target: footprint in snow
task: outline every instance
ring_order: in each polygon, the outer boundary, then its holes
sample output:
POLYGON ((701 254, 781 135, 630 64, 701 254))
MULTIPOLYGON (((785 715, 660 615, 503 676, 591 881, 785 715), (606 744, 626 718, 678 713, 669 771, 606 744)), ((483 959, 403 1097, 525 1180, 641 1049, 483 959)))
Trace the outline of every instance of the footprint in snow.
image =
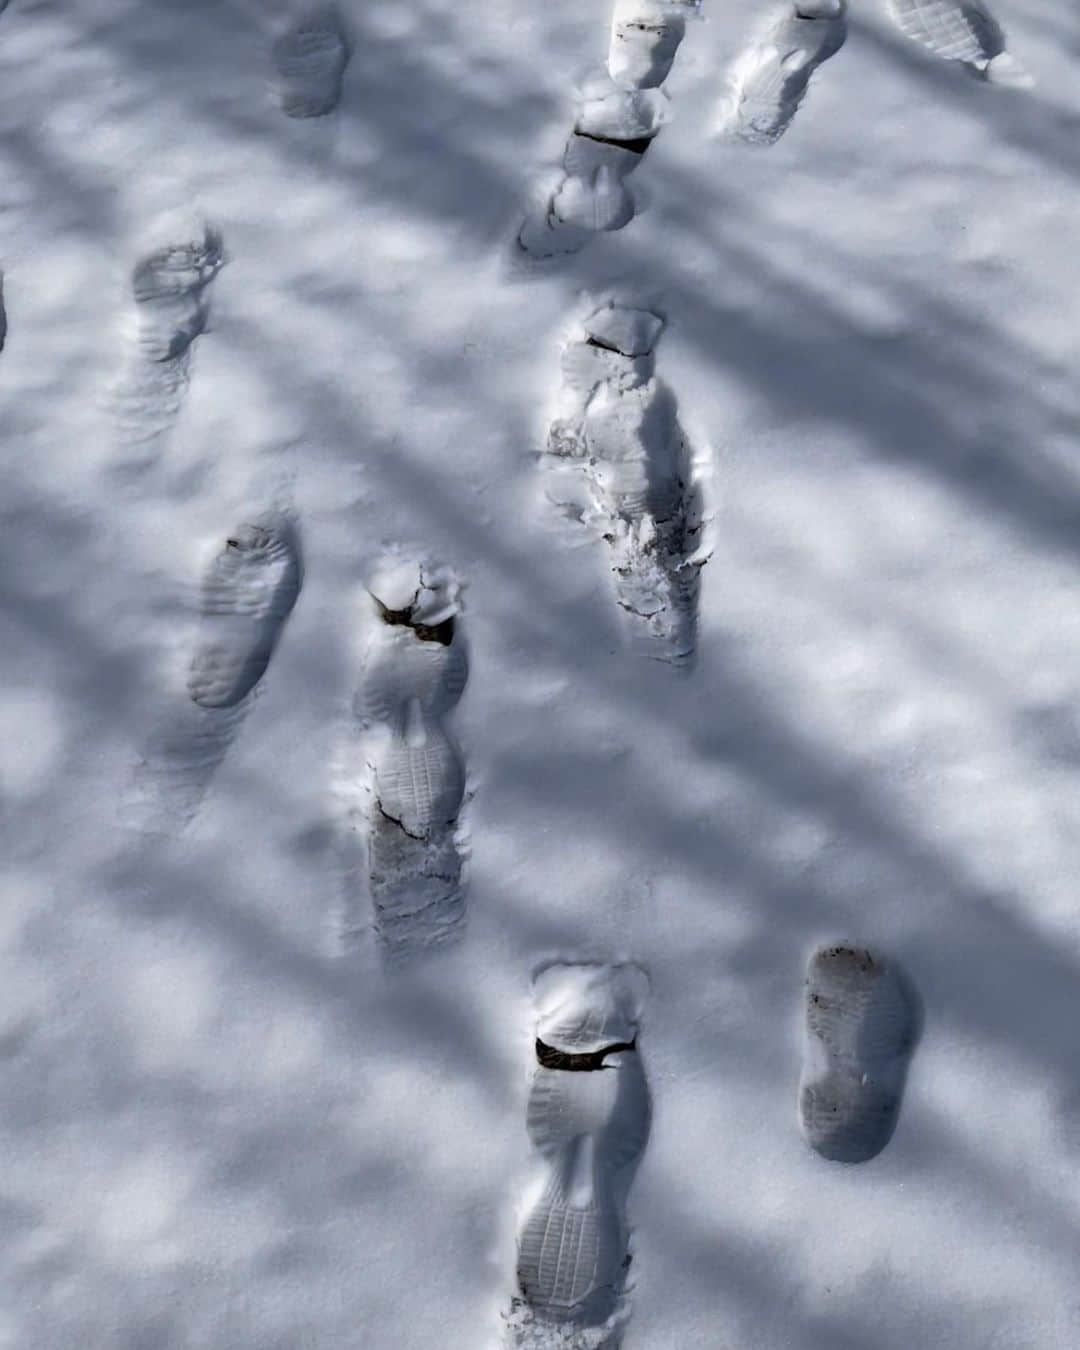
POLYGON ((579 251, 595 233, 621 230, 635 217, 634 201, 626 180, 636 170, 666 118, 667 98, 658 87, 666 78, 685 32, 686 15, 697 11, 696 0, 619 0, 613 18, 607 71, 587 81, 573 131, 563 152, 561 177, 542 209, 528 216, 518 235, 518 244, 529 255, 538 259, 579 251))
MULTIPOLYGON (((354 710, 364 743, 363 762, 370 784, 364 819, 367 847, 367 884, 374 910, 375 931, 384 957, 392 962, 453 942, 462 936, 466 908, 458 825, 466 790, 463 760, 443 721, 462 695, 468 675, 456 579, 450 570, 405 561, 386 564, 369 585, 371 633, 354 710)), ((346 941, 365 927, 350 885, 346 898, 346 941)))
POLYGON ((154 735, 136 777, 136 796, 128 813, 131 823, 153 833, 170 833, 180 830, 195 816, 208 786, 247 715, 301 589, 302 568, 295 526, 288 512, 278 510, 236 528, 211 561, 203 578, 195 640, 187 675, 187 702, 168 716, 154 735))
POLYGON ((210 564, 203 582, 200 631, 187 685, 193 702, 204 708, 232 708, 248 697, 265 674, 284 625, 298 597, 301 584, 301 568, 297 546, 288 522, 282 520, 239 526, 210 564))
POLYGON ((626 1320, 624 1289, 630 1258, 626 1208, 628 1194, 650 1133, 650 1097, 638 1047, 638 1027, 649 981, 638 967, 581 964, 551 966, 538 976, 533 987, 536 1016, 535 1064, 526 1112, 527 1133, 540 1162, 541 1177, 519 1226, 517 1260, 518 1301, 509 1319, 514 1346, 544 1345, 543 1328, 559 1329, 560 1343, 575 1347, 615 1345, 626 1320))
POLYGON ((909 1058, 915 1042, 917 1023, 916 1005, 905 981, 893 967, 864 948, 844 944, 820 948, 810 959, 806 984, 806 1034, 804 1060, 799 1090, 799 1116, 806 1142, 826 1159, 847 1163, 867 1162, 883 1150, 896 1128, 909 1058))
POLYGON ((847 29, 845 0, 788 0, 783 9, 774 14, 731 71, 729 93, 721 112, 721 132, 750 143, 772 144, 785 133, 803 100, 815 70, 843 47, 847 29))
POLYGON ((334 8, 324 7, 303 11, 275 41, 271 53, 275 75, 277 100, 283 112, 290 118, 303 119, 323 117, 334 111, 340 101, 344 74, 349 57, 348 46, 339 14, 334 8))
POLYGON ((209 321, 211 284, 225 262, 221 234, 207 225, 198 236, 151 251, 138 260, 132 274, 132 294, 134 302, 133 341, 115 400, 127 459, 148 459, 155 453, 179 411, 189 381, 192 348, 197 338, 206 330, 209 321))
POLYGON ((1005 35, 1000 25, 981 0, 887 0, 890 13, 900 31, 939 58, 959 62, 988 82, 1019 87, 1031 87, 1033 79, 1006 50, 1005 35))
POLYGON ((569 514, 592 526, 609 545, 617 606, 628 616, 631 635, 652 658, 685 668, 694 655, 701 566, 704 562, 702 502, 688 443, 679 424, 675 402, 668 388, 655 378, 655 350, 664 322, 650 311, 609 303, 586 319, 582 334, 563 351, 561 408, 549 431, 548 459, 574 476, 553 478, 556 496, 580 477, 587 485, 584 503, 567 494, 561 503, 569 514))
POLYGON ((223 264, 224 256, 221 235, 208 225, 201 238, 161 248, 141 258, 133 270, 132 290, 137 309, 138 341, 145 360, 157 363, 178 359, 186 353, 194 341, 206 328, 209 314, 208 288, 223 264))

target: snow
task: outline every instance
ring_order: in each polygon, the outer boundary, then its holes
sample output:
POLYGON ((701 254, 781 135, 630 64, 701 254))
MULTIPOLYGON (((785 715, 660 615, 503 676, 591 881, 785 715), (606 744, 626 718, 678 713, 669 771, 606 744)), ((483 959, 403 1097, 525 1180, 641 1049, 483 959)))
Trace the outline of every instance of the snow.
POLYGON ((515 1291, 516 1241, 537 1165, 524 1122, 536 1062, 533 976, 559 963, 636 964, 649 977, 636 1045, 652 1105, 651 1131, 625 1202, 632 1243, 623 1346, 765 1350, 1071 1350, 1080 1332, 1076 877, 1080 871, 1076 334, 1077 22, 1049 0, 993 4, 1012 58, 1036 83, 1002 89, 907 38, 878 0, 850 4, 846 33, 772 145, 718 135, 732 72, 781 15, 776 4, 706 2, 688 21, 656 105, 659 130, 627 182, 634 218, 550 260, 523 255, 517 233, 558 187, 567 141, 610 53, 609 3, 341 0, 348 61, 329 116, 289 118, 273 46, 306 16, 254 0, 11 0, 0 16, 0 265, 7 330, 0 361, 0 425, 7 454, 0 518, 0 826, 1 1346, 280 1350, 498 1346, 515 1291), (388 559, 410 559, 458 583, 469 680, 446 722, 467 774, 460 828, 467 886, 464 940, 403 967, 384 965, 372 927, 344 931, 340 767, 356 718, 373 581, 388 559), (682 671, 638 648, 619 614, 609 544, 552 502, 544 451, 561 399, 563 350, 610 304, 664 320, 654 357, 699 471, 711 553, 701 570, 693 665, 682 671), (233 530, 287 501, 303 555, 303 586, 187 827, 147 834, 125 812, 148 748, 184 714, 203 577, 233 530), (892 1139, 874 1159, 851 1167, 817 1156, 798 1130, 805 968, 816 946, 849 940, 881 953, 909 978, 924 1017, 892 1139), (219 232, 224 262, 186 314, 186 348, 149 376, 131 282, 140 261, 219 232))

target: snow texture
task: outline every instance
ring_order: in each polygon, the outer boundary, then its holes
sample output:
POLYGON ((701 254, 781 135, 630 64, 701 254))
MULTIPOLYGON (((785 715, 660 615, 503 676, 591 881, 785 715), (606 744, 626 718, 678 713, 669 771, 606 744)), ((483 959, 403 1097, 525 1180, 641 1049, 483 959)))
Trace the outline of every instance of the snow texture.
MULTIPOLYGON (((542 1350, 1074 1350, 1080 1340, 1080 1059, 1075 1028, 1080 972, 1080 457, 1076 288, 1080 17, 1060 0, 988 0, 1008 42, 980 79, 904 35, 884 2, 851 5, 845 48, 818 68, 787 131, 767 146, 715 135, 722 82, 776 16, 777 0, 703 1, 660 86, 622 88, 609 71, 614 0, 335 0, 349 56, 334 113, 302 120, 284 114, 273 44, 309 11, 292 0, 11 0, 0 15, 0 252, 8 330, 0 362, 0 1159, 0 1346, 29 1350, 492 1350, 510 1335, 542 1350), (673 671, 648 620, 620 608, 599 483, 581 439, 592 394, 638 427, 650 380, 668 387, 706 511, 692 661, 673 671), (807 963, 840 940, 908 979, 921 1013, 891 1139, 864 1163, 824 1158, 804 1137, 798 1101, 807 1055, 807 963), (534 1081, 566 1078, 604 1187, 619 1184, 606 1143, 640 1136, 604 1093, 644 1070, 652 1116, 620 1219, 605 1198, 593 1265, 605 1290, 619 1251, 633 1256, 607 1322, 566 1324, 528 1308, 518 1283, 518 1237, 559 1169, 528 1135, 534 1081), (204 628, 202 584, 229 539, 282 498, 295 510, 304 581, 260 680, 232 706, 201 707, 187 687, 204 628), (578 121, 603 137, 649 141, 629 178, 635 218, 545 262, 516 246, 530 193, 543 220, 578 121), (597 1034, 623 1046, 600 1071, 537 1058, 533 976, 553 965, 646 968, 648 1005, 604 1010, 597 1034), (372 807, 375 768, 409 718, 452 742, 467 790, 441 860, 372 807), (467 586, 449 645, 384 621, 368 588, 385 558, 444 561, 467 586), (387 962, 368 858, 369 827, 386 830, 387 875, 428 877, 454 940, 387 962), (1002 55, 1038 77, 1028 91, 993 88, 1002 55), (157 817, 153 832, 126 828, 128 805, 157 817)), ((435 586, 421 627, 443 627, 435 586)))

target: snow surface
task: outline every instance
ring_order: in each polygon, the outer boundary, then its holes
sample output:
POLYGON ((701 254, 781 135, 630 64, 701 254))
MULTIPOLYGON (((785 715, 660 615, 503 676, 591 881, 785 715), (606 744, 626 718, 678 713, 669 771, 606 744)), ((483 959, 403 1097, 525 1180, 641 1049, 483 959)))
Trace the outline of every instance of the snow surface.
POLYGON ((633 1255, 626 1350, 1072 1350, 1080 1341, 1080 922, 1080 640, 1075 261, 1080 254, 1080 24, 1052 0, 999 0, 994 11, 1033 89, 999 89, 903 36, 881 0, 851 3, 845 46, 820 66, 783 136, 769 147, 715 136, 731 73, 774 10, 705 0, 665 81, 665 124, 631 179, 635 218, 571 256, 534 263, 515 249, 521 223, 555 181, 581 98, 611 41, 608 0, 342 0, 349 61, 330 117, 287 118, 271 53, 297 14, 252 0, 11 0, 0 17, 0 265, 8 330, 0 361, 5 480, 0 500, 2 889, 0 908, 0 1348, 477 1350, 498 1344, 514 1287, 515 1239, 529 1173, 534 971, 553 960, 636 961, 650 977, 638 1043, 654 1119, 628 1203, 633 1255), (471 673, 452 725, 469 774, 467 931, 462 943, 408 969, 383 969, 372 937, 343 948, 333 768, 352 715, 368 577, 395 548, 452 568, 462 584, 471 673), (702 570, 696 665, 683 674, 626 644, 604 543, 551 506, 538 462, 559 390, 561 347, 611 298, 666 319, 656 365, 707 472, 712 558, 702 570), (121 809, 147 745, 185 697, 203 572, 232 529, 287 500, 304 550, 303 590, 190 828, 164 837, 131 830, 121 809), (902 966, 923 1006, 895 1136, 875 1160, 849 1167, 816 1156, 797 1128, 804 969, 816 944, 863 942, 902 966), (154 425, 132 442, 135 265, 205 228, 220 232, 225 263, 201 297, 186 366, 162 371, 154 425))

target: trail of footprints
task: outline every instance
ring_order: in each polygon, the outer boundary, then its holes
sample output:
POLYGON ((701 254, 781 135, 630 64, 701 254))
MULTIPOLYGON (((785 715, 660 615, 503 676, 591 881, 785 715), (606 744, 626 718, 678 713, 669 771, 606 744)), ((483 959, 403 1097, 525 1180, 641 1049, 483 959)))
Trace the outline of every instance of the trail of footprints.
MULTIPOLYGON (((506 1325, 514 1348, 615 1349, 628 1315, 625 1291, 630 1258, 628 1196, 649 1136, 651 1102, 637 1039, 648 979, 631 965, 557 964, 534 979, 535 1053, 526 1117, 538 1178, 524 1199, 517 1235, 516 1294, 506 1325)), ((367 895, 380 948, 393 961, 445 946, 462 936, 465 907, 459 824, 465 796, 465 764, 446 724, 469 679, 455 576, 447 568, 395 562, 370 582, 371 635, 353 713, 363 735, 370 790, 364 821, 367 895)), ((548 460, 587 484, 586 494, 568 493, 560 504, 602 536, 610 550, 616 602, 651 655, 678 667, 693 659, 702 546, 701 492, 672 394, 655 377, 655 350, 664 321, 649 310, 612 300, 591 313, 563 352, 560 403, 546 446, 548 460)), ((239 525, 223 542, 203 577, 198 626, 186 671, 186 705, 167 721, 141 768, 143 820, 170 828, 191 818, 252 704, 301 591, 303 571, 295 520, 277 507, 239 525)), ((919 1021, 915 995, 902 973, 879 954, 846 942, 815 950, 806 971, 804 1053, 797 1098, 799 1127, 809 1147, 832 1163, 863 1164, 881 1153, 896 1128, 919 1021)), ((594 233, 621 229, 634 217, 627 181, 664 123, 666 80, 698 0, 616 0, 606 74, 589 83, 562 160, 563 176, 542 212, 523 225, 518 243, 535 258, 577 251, 594 233)), ((129 447, 145 450, 157 444, 183 402, 194 343, 207 328, 211 285, 225 261, 221 235, 208 226, 199 236, 145 254, 133 270, 135 336, 119 404, 129 447)), ((847 31, 846 0, 796 0, 775 11, 731 71, 720 127, 745 142, 769 146, 787 131, 817 70, 843 47, 847 31)), ((296 10, 271 49, 276 101, 290 119, 323 118, 338 106, 350 50, 337 9, 326 6, 296 10)), ((960 63, 987 80, 1017 85, 1030 81, 1006 50, 1002 29, 978 0, 886 0, 897 28, 937 57, 960 63)), ((7 329, 0 272, 0 351, 7 329)), ((355 905, 346 926, 367 927, 355 905)))
MULTIPOLYGON (((209 327, 211 285, 226 260, 221 233, 207 224, 200 233, 150 251, 137 261, 131 278, 134 304, 133 337, 114 399, 124 463, 148 461, 154 458, 181 408, 189 382, 194 343, 209 327)), ((350 51, 340 14, 333 5, 303 6, 292 13, 270 49, 276 101, 282 112, 292 120, 321 119, 334 112, 340 101, 350 51)))
MULTIPOLYGON (((525 1125, 539 1164, 538 1176, 523 1198, 517 1236, 517 1293, 506 1319, 508 1344, 516 1350, 540 1350, 557 1344, 571 1350, 615 1350, 629 1316, 625 1287, 631 1257, 627 1202, 636 1169, 648 1142, 651 1105, 637 1038, 649 980, 636 965, 552 964, 534 979, 535 1055, 525 1125)), ((827 1161, 849 1164, 867 1163, 885 1148, 897 1125, 908 1065, 919 1032, 916 998, 905 976, 879 954, 851 943, 818 947, 809 962, 805 987, 805 1041, 798 1095, 799 1125, 809 1146, 827 1161)))
MULTIPOLYGON (((687 18, 698 10, 697 0, 616 0, 606 72, 586 83, 574 128, 563 152, 562 177, 544 206, 526 219, 517 239, 522 250, 538 259, 579 251, 595 233, 624 229, 636 212, 628 181, 663 125, 668 104, 662 89, 685 33, 687 18)), ((819 67, 839 52, 847 37, 847 0, 784 0, 733 66, 718 123, 722 133, 752 144, 771 145, 787 131, 819 67)), ((978 0, 885 0, 898 29, 939 58, 960 62, 990 82, 1026 86, 1032 80, 1008 52, 1001 26, 978 0)))
POLYGON ((519 246, 529 255, 540 258, 579 251, 594 233, 623 229, 634 216, 634 200, 625 180, 636 170, 664 122, 667 100, 660 87, 668 75, 685 33, 687 17, 697 11, 697 0, 616 0, 606 72, 588 82, 562 161, 563 177, 542 210, 526 219, 518 235, 519 246))
MULTIPOLYGON (((170 711, 150 740, 123 813, 137 827, 168 834, 190 822, 249 709, 302 585, 302 568, 295 522, 289 510, 276 508, 236 527, 211 562, 201 587, 199 630, 186 679, 187 704, 170 711)), ((181 407, 189 383, 193 348, 209 324, 211 287, 226 260, 222 234, 209 223, 138 257, 131 275, 131 341, 113 401, 120 433, 120 466, 149 463, 155 458, 181 407)), ((325 5, 297 9, 270 49, 278 103, 288 118, 321 118, 337 108, 349 54, 343 26, 335 6, 325 5)), ((0 350, 6 332, 0 272, 0 350)))
MULTIPOLYGON (((376 935, 385 956, 393 962, 449 944, 462 935, 465 905, 458 821, 466 794, 463 759, 444 722, 462 696, 468 676, 456 577, 448 568, 397 561, 386 565, 369 585, 373 624, 354 712, 367 741, 366 761, 372 784, 366 817, 367 873, 376 935)), ((348 930, 366 926, 353 896, 345 917, 348 930)))
MULTIPOLYGON (((842 48, 847 36, 847 0, 786 0, 780 8, 768 16, 763 27, 732 68, 720 117, 720 132, 751 144, 770 145, 779 139, 789 127, 806 94, 816 70, 842 48)), ((900 31, 938 58, 958 62, 989 82, 1026 88, 1033 81, 1006 49, 1003 30, 986 7, 977 0, 886 0, 888 12, 900 31)))
POLYGON ((581 334, 563 350, 560 407, 548 434, 547 453, 551 464, 586 478, 588 499, 582 504, 562 474, 553 476, 553 496, 569 512, 592 526, 609 546, 616 602, 630 623, 632 636, 653 658, 684 667, 694 654, 703 528, 701 493, 687 440, 679 424, 675 402, 668 388, 655 377, 655 349, 664 321, 650 311, 612 302, 597 309, 584 322, 581 334))

